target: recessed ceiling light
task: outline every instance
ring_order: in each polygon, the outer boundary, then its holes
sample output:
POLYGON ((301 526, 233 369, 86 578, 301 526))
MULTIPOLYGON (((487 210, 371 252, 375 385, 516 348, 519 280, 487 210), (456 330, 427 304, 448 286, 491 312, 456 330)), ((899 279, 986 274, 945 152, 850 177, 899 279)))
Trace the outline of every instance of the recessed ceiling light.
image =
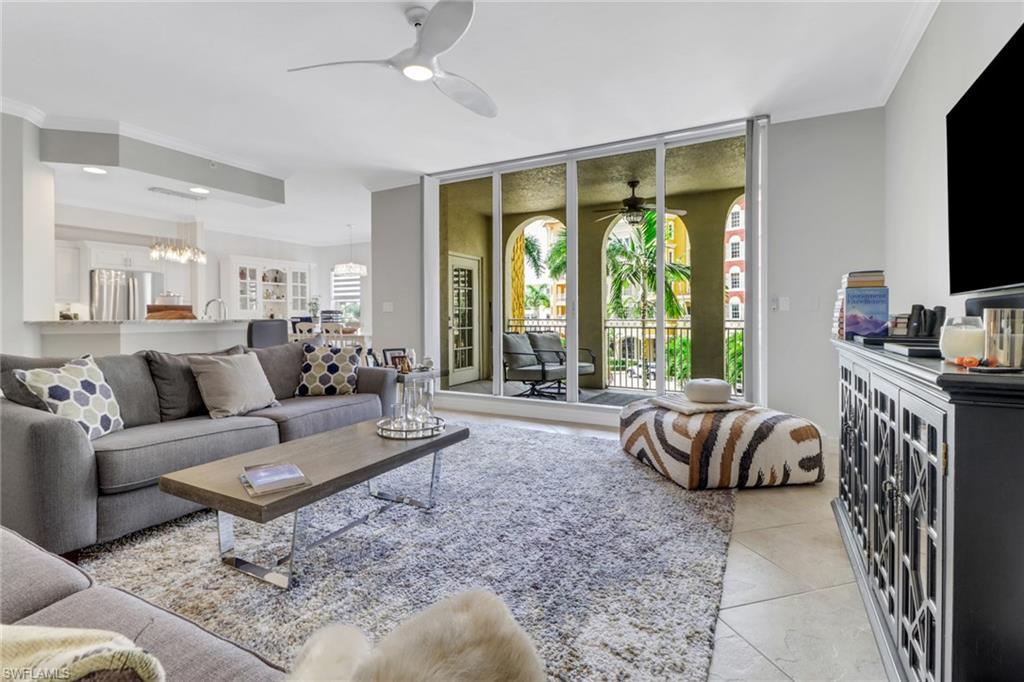
POLYGON ((402 71, 405 76, 416 81, 426 81, 432 79, 434 75, 433 70, 424 66, 416 64, 410 64, 412 65, 405 66, 402 71))
POLYGON ((202 195, 206 195, 210 194, 210 190, 206 188, 202 187, 192 187, 188 190, 193 193, 202 195))
POLYGON ((107 174, 107 170, 103 168, 91 166, 87 166, 82 168, 84 172, 97 175, 103 175, 107 174))

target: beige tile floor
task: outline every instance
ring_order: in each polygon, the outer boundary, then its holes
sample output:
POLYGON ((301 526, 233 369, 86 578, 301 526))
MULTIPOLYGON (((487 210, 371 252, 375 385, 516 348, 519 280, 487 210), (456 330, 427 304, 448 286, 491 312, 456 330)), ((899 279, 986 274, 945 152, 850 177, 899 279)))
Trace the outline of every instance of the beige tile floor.
MULTIPOLYGON (((734 529, 729 553, 710 680, 885 680, 885 675, 829 504, 836 492, 836 454, 827 459, 827 479, 820 485, 738 492, 734 529)), ((472 422, 498 423, 570 434, 617 438, 616 429, 448 411, 441 416, 472 422)))

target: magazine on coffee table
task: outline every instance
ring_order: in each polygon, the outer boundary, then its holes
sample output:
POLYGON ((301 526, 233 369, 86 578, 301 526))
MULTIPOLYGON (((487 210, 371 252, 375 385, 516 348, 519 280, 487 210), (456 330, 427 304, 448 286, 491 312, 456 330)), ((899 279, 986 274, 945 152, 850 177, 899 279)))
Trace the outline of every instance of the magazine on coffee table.
POLYGON ((254 497, 306 485, 310 482, 303 473, 296 465, 288 463, 275 463, 242 467, 244 472, 239 477, 247 493, 254 497))

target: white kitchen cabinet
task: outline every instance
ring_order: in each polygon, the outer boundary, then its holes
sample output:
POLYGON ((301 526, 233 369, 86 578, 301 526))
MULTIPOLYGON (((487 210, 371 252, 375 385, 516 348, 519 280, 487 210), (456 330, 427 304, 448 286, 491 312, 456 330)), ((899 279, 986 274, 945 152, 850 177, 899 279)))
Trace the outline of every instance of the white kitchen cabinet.
POLYGON ((89 269, 112 269, 138 271, 160 271, 158 264, 149 258, 149 248, 140 246, 109 243, 89 242, 82 242, 87 253, 87 260, 89 269))
POLYGON ((69 242, 57 242, 55 249, 55 302, 60 303, 77 303, 83 300, 82 284, 81 249, 79 245, 69 242))
POLYGON ((227 304, 229 318, 247 319, 284 318, 300 315, 308 315, 308 304, 310 295, 311 265, 304 263, 235 256, 231 256, 221 262, 221 296, 227 304))

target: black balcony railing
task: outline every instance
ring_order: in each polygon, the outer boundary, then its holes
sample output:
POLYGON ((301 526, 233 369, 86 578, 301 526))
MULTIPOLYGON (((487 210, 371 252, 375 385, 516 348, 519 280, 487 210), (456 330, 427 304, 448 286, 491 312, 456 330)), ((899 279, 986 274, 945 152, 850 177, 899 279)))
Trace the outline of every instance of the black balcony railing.
MULTIPOLYGON (((652 319, 610 319, 604 321, 604 337, 606 377, 606 387, 642 390, 653 390, 656 384, 656 358, 657 338, 656 321, 652 319)), ((679 392, 692 375, 691 367, 692 355, 690 320, 666 320, 665 335, 666 365, 666 390, 679 392)), ((730 320, 725 322, 724 375, 737 395, 743 395, 743 321, 730 320)), ((562 318, 540 319, 515 318, 507 320, 506 330, 517 332, 556 331, 565 339, 566 320, 562 318)))

